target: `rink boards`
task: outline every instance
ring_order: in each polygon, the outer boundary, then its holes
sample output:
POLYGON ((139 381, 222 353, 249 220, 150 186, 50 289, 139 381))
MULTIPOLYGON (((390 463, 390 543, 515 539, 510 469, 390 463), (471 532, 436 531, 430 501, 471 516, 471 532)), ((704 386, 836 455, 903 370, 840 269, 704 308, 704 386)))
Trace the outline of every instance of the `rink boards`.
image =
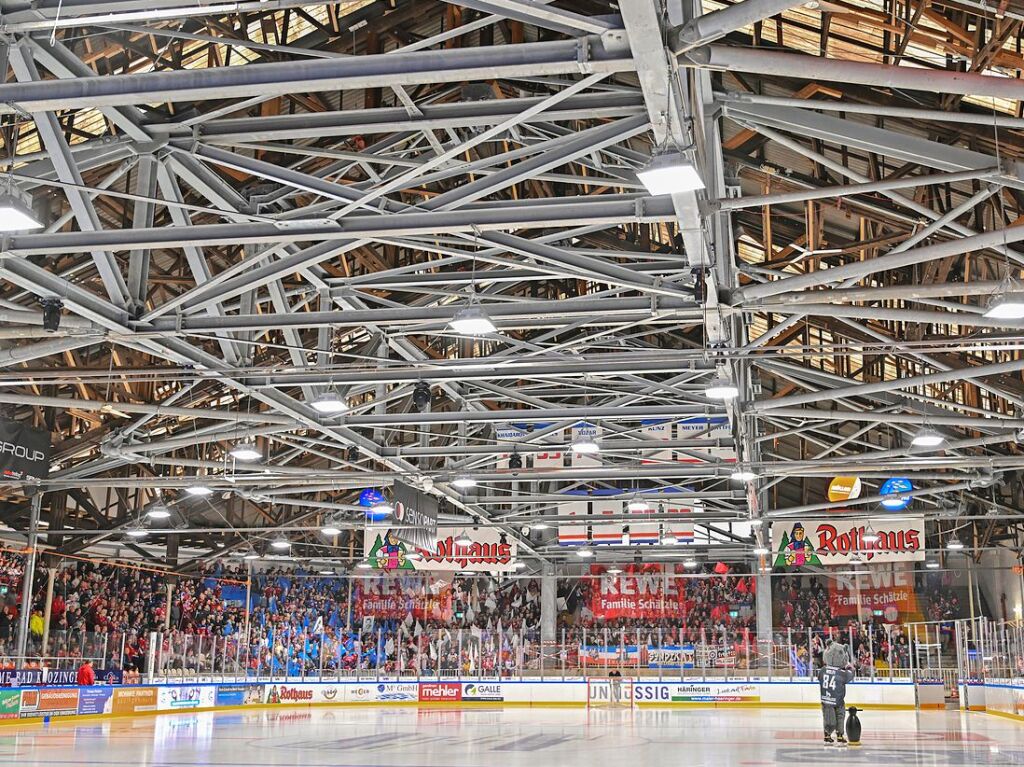
MULTIPOLYGON (((226 683, 196 682, 129 686, 0 688, 0 724, 85 717, 110 717, 203 710, 345 705, 360 706, 489 707, 496 706, 585 707, 589 696, 607 695, 609 687, 588 687, 586 680, 463 680, 409 681, 377 679, 313 682, 298 680, 258 682, 241 680, 226 683)), ((633 700, 637 707, 818 707, 818 686, 814 682, 737 679, 710 681, 639 681, 622 685, 622 695, 633 700)), ((915 686, 908 682, 863 682, 850 685, 847 704, 870 708, 912 709, 915 704, 915 686)))

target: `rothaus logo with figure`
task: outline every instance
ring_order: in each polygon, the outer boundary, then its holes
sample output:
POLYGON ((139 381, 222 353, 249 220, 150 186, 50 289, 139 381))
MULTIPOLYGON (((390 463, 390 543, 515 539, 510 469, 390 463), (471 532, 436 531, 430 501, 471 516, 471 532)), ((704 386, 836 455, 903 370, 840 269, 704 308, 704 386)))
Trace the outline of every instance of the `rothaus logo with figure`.
POLYGON ((852 554, 857 553, 869 562, 884 563, 924 560, 924 518, 903 518, 891 520, 883 518, 866 522, 854 521, 815 520, 805 525, 801 522, 775 522, 772 527, 773 548, 775 552, 774 566, 795 569, 805 566, 844 565, 850 563, 852 554), (869 530, 874 532, 878 540, 864 540, 869 530))

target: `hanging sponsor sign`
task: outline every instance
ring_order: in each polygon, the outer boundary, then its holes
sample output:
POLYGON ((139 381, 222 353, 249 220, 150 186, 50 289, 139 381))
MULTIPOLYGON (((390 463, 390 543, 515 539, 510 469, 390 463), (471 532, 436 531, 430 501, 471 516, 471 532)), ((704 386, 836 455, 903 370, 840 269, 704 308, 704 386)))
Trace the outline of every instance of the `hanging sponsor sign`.
MULTIPOLYGON (((622 544, 624 523, 620 521, 614 521, 602 524, 595 522, 591 527, 592 540, 594 544, 617 545, 622 544)), ((591 502, 592 516, 596 519, 609 516, 621 516, 624 511, 623 501, 605 498, 596 498, 591 502)))
POLYGON ((411 571, 436 571, 509 572, 515 569, 517 547, 514 539, 510 540, 503 532, 492 528, 467 529, 448 527, 439 527, 429 550, 418 549, 419 559, 409 559, 408 554, 413 548, 402 542, 391 529, 369 528, 364 532, 364 549, 368 562, 376 569, 392 572, 411 571), (454 541, 464 532, 472 541, 467 544, 459 544, 454 541))
POLYGON ((452 616, 452 590, 450 584, 434 586, 421 576, 406 577, 357 578, 353 586, 354 615, 357 621, 369 616, 385 619, 405 619, 410 613, 415 620, 449 621, 452 616))
POLYGON ((883 518, 870 521, 879 538, 878 542, 868 543, 863 540, 866 523, 862 521, 845 521, 832 519, 803 522, 775 522, 772 526, 772 540, 775 567, 796 568, 805 566, 840 565, 849 564, 851 553, 858 552, 869 563, 920 561, 925 559, 925 531, 923 516, 897 519, 883 518))
MULTIPOLYGON (((534 469, 554 468, 562 468, 564 464, 564 453, 560 450, 553 447, 546 451, 535 453, 533 457, 533 465, 534 469)), ((564 438, 564 430, 557 430, 544 437, 545 442, 559 444, 563 442, 564 438)), ((534 431, 541 431, 549 427, 552 424, 538 423, 534 425, 534 431)))
POLYGON ((53 688, 23 689, 21 693, 20 714, 21 718, 27 718, 51 716, 66 716, 78 714, 79 698, 79 688, 72 688, 60 687, 53 688))
POLYGON ((577 545, 586 544, 588 540, 588 526, 585 519, 588 514, 588 501, 567 501, 558 503, 558 517, 580 517, 582 522, 568 521, 560 521, 558 527, 558 539, 560 545, 577 545))
POLYGON ((46 479, 49 474, 52 447, 49 433, 44 430, 34 428, 9 419, 0 418, 0 479, 46 479))
POLYGON ((914 573, 910 564, 900 563, 884 568, 875 568, 856 576, 856 580, 843 578, 829 579, 830 605, 832 614, 836 616, 858 616, 858 595, 861 607, 860 613, 866 618, 880 617, 886 622, 891 623, 917 617, 919 612, 916 596, 914 573))
POLYGON ((376 512, 372 511, 374 506, 385 503, 386 499, 383 493, 379 490, 375 488, 366 488, 361 492, 357 504, 367 509, 365 513, 367 519, 373 522, 381 522, 389 516, 389 512, 376 512))
POLYGON ((862 488, 861 481, 858 477, 850 476, 838 476, 831 481, 828 490, 828 500, 831 502, 842 502, 855 499, 860 497, 862 488))
MULTIPOLYGON (((667 442, 671 440, 674 427, 673 421, 668 420, 642 420, 641 425, 641 435, 645 440, 667 442)), ((671 448, 644 451, 643 464, 664 464, 672 461, 674 456, 671 448)))
MULTIPOLYGON (((696 417, 684 419, 677 423, 677 436, 678 440, 709 439, 728 441, 733 439, 728 418, 723 415, 713 417, 696 417)), ((701 455, 707 455, 709 459, 715 461, 736 462, 736 453, 734 448, 730 446, 717 447, 697 448, 690 450, 677 449, 677 461, 688 463, 708 463, 701 455)))
POLYGON ((394 507, 393 518, 395 526, 394 531, 399 541, 427 550, 433 545, 437 531, 438 509, 437 499, 400 481, 396 480, 393 487, 394 507))
POLYGON ((884 508, 891 511, 899 511, 905 509, 910 505, 912 498, 906 494, 912 492, 914 488, 912 483, 909 479, 897 477, 886 480, 880 488, 879 493, 883 498, 881 503, 884 508))
POLYGON ((686 597, 680 579, 666 576, 660 565, 634 565, 624 568, 623 574, 611 575, 605 573, 603 567, 594 565, 590 573, 600 576, 591 584, 591 600, 590 609, 595 618, 604 619, 630 618, 658 619, 671 617, 678 618, 686 614, 686 597))

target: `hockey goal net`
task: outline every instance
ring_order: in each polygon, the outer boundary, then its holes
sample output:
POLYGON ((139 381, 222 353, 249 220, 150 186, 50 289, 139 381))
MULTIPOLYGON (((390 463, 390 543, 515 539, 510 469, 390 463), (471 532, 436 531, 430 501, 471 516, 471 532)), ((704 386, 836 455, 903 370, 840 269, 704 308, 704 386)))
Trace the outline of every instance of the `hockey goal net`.
POLYGON ((634 694, 634 679, 622 677, 587 677, 587 708, 620 708, 627 709, 635 707, 634 694))

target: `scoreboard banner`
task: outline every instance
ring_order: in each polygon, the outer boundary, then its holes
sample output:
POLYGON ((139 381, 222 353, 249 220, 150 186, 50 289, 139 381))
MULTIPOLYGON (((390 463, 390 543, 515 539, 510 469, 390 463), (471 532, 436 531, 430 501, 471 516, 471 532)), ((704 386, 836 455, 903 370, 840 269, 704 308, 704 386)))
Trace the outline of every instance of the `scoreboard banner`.
POLYGON ((923 517, 907 517, 893 518, 883 517, 867 521, 827 519, 800 521, 777 521, 772 526, 773 566, 793 569, 804 566, 843 565, 849 564, 852 554, 857 551, 868 564, 917 561, 925 560, 925 530, 923 517), (863 538, 869 523, 879 537, 878 541, 867 543, 863 538))

